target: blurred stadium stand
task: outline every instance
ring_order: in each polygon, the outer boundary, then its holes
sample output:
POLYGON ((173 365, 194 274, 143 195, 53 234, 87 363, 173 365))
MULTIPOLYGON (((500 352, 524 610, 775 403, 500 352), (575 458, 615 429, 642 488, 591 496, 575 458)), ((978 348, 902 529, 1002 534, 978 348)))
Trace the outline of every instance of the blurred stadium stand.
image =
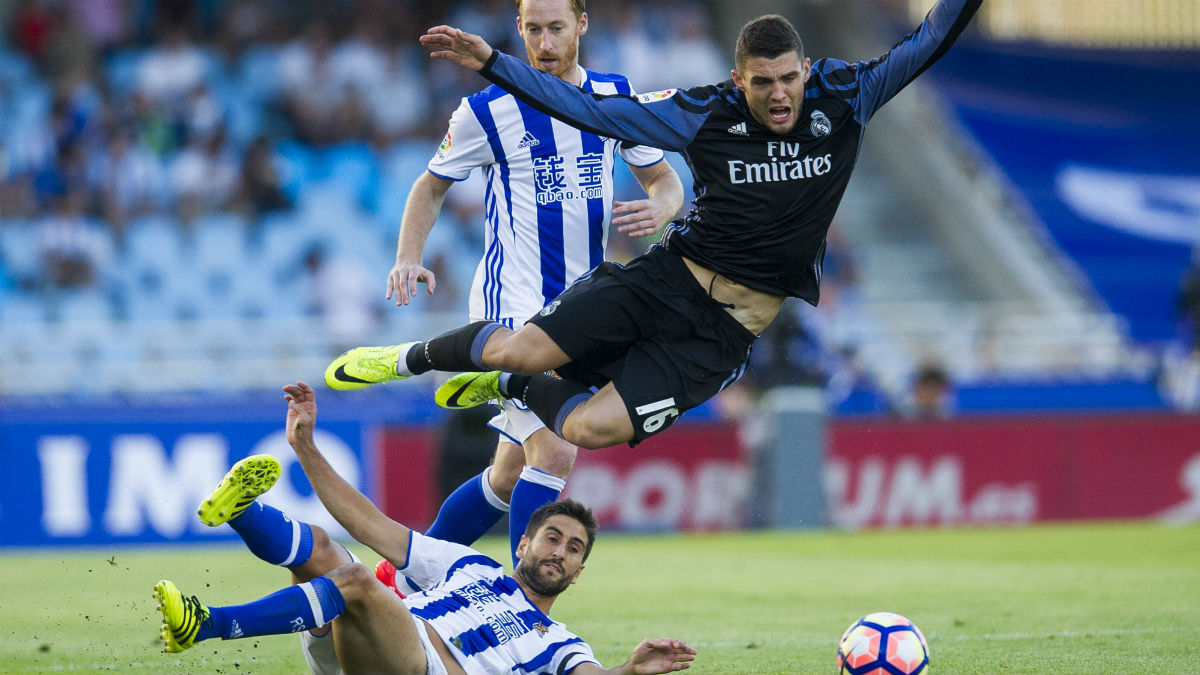
MULTIPOLYGON (((459 21, 516 54, 509 1, 442 3, 368 1, 299 5, 231 0, 161 3, 150 0, 98 0, 88 3, 16 2, 0 16, 0 396, 54 401, 66 397, 273 391, 289 378, 318 379, 328 359, 351 344, 389 343, 459 324, 479 248, 479 198, 470 183, 455 188, 426 250, 426 264, 439 272, 439 295, 398 310, 382 299, 405 195, 439 140, 458 98, 485 84, 477 77, 427 62, 414 40, 427 24, 459 21)), ((1165 407, 1156 384, 1178 332, 1174 296, 1197 233, 1197 131, 1184 124, 1200 90, 1194 1, 1135 3, 1150 19, 1131 20, 1127 3, 988 1, 976 29, 926 77, 887 106, 874 122, 830 247, 825 298, 820 309, 794 308, 799 326, 779 352, 798 380, 825 385, 842 414, 893 413, 922 363, 941 363, 955 384, 958 411, 1165 407), (1122 209, 1182 223, 1175 239, 1113 225, 1122 209)), ((623 2, 595 7, 582 61, 592 69, 627 72, 640 89, 724 79, 731 40, 710 37, 760 10, 793 13, 811 55, 866 59, 883 51, 930 3, 854 1, 854 9, 820 2, 623 2), (666 73, 646 55, 675 51, 694 55, 666 73)), ((638 247, 612 236, 615 257, 635 255, 638 247)), ((638 190, 625 171, 619 189, 631 198, 638 190)))

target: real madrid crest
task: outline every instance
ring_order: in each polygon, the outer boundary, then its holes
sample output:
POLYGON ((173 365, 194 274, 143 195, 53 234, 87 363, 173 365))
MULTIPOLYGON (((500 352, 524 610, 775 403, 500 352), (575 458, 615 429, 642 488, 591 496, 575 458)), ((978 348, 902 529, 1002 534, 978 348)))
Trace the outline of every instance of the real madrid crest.
POLYGON ((815 136, 825 136, 829 135, 832 129, 832 123, 822 111, 818 110, 811 113, 810 131, 815 136))

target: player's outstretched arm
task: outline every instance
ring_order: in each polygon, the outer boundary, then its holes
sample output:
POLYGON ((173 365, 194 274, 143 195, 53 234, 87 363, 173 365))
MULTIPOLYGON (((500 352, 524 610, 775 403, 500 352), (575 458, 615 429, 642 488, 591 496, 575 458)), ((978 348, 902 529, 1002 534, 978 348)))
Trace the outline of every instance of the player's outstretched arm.
POLYGON ((327 461, 315 444, 313 433, 317 411, 314 389, 304 382, 283 386, 288 406, 286 425, 286 436, 320 500, 337 522, 342 525, 353 538, 377 552, 398 568, 406 567, 411 533, 408 528, 384 515, 370 500, 342 478, 327 461))
POLYGON ((448 60, 475 71, 480 71, 492 55, 493 49, 481 37, 450 26, 440 25, 427 30, 427 34, 419 37, 420 43, 431 50, 430 57, 448 60))
POLYGON ((669 150, 682 150, 690 143, 708 116, 708 111, 697 111, 695 103, 683 105, 674 100, 675 89, 636 97, 616 94, 606 95, 590 93, 553 75, 540 71, 521 60, 492 49, 482 38, 448 26, 436 26, 420 37, 421 43, 431 50, 431 57, 449 60, 476 71, 534 108, 581 130, 638 144, 669 150), (657 106, 644 105, 643 101, 663 103, 657 106))
POLYGON ((410 304, 410 298, 416 297, 418 283, 425 283, 428 295, 432 295, 436 287, 436 275, 422 265, 423 250, 429 234, 439 217, 445 196, 453 182, 426 172, 414 182, 405 206, 397 243, 396 261, 388 276, 386 299, 394 299, 397 306, 410 304))
POLYGON ((695 649, 687 646, 682 639, 661 638, 643 640, 635 649, 627 662, 616 668, 605 670, 591 663, 582 663, 571 672, 581 675, 598 675, 604 673, 627 675, 655 675, 683 670, 689 668, 697 653, 695 649))

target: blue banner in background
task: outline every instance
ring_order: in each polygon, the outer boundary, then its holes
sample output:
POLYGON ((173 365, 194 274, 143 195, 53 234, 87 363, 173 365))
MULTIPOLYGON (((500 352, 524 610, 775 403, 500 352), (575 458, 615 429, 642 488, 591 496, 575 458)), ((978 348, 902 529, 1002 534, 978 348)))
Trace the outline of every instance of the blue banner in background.
MULTIPOLYGON (((198 412, 137 410, 124 407, 93 409, 76 417, 56 414, 62 410, 24 410, 17 421, 6 415, 0 426, 0 546, 154 543, 222 540, 234 536, 228 527, 207 528, 195 517, 198 506, 234 462, 251 454, 268 453, 281 460, 285 475, 262 499, 301 520, 316 524, 336 533, 341 533, 315 495, 284 436, 282 406, 263 406, 262 415, 243 406, 228 405, 224 412, 209 405, 195 407, 198 412)), ((371 496, 362 421, 344 419, 318 422, 316 442, 332 465, 348 481, 371 496)))
POLYGON ((1200 127, 1194 123, 1200 102, 1200 60, 1193 51, 1168 52, 1077 50, 965 41, 949 51, 930 72, 930 81, 940 84, 942 94, 975 139, 1007 175, 1058 246, 1079 266, 1104 302, 1127 320, 1132 338, 1157 342, 1175 337, 1179 316, 1177 306, 1180 278, 1190 263, 1192 248, 1200 244, 1200 127))

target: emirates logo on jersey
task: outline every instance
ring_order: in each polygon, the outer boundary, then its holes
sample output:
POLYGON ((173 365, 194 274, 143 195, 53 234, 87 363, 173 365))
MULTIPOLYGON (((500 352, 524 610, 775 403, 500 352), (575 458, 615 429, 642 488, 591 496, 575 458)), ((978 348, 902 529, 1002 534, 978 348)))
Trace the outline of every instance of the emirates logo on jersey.
POLYGON ((781 182, 806 179, 823 176, 833 169, 832 154, 799 156, 805 144, 783 141, 770 141, 766 143, 767 162, 747 162, 740 160, 728 160, 729 181, 735 184, 781 182))

